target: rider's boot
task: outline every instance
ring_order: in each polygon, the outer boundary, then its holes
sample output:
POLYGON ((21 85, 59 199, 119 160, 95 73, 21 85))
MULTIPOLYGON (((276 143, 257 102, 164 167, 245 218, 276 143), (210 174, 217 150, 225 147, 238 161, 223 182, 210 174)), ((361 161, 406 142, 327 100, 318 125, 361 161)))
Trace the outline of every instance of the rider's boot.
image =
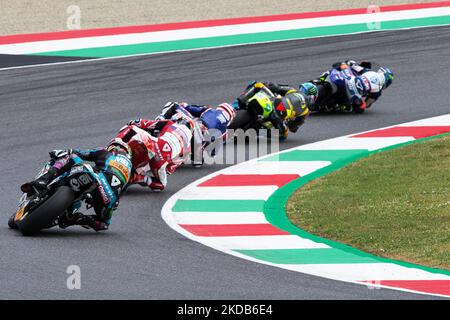
POLYGON ((132 178, 130 182, 130 184, 138 184, 145 187, 145 186, 148 187, 154 191, 160 191, 164 190, 165 186, 158 180, 160 179, 150 177, 145 175, 142 175, 135 173, 132 178))
POLYGON ((70 226, 77 225, 81 226, 88 229, 90 228, 96 231, 107 230, 108 228, 108 224, 104 222, 97 220, 96 215, 87 215, 77 212, 73 214, 64 218, 59 221, 59 227, 64 229, 70 226))
POLYGON ((31 195, 35 193, 35 191, 39 192, 43 190, 46 190, 47 188, 48 183, 55 178, 58 174, 58 170, 55 168, 51 167, 46 173, 37 179, 36 180, 25 183, 21 186, 21 191, 28 194, 29 195, 31 195))
POLYGON ((60 228, 64 229, 70 226, 77 224, 77 223, 83 215, 81 212, 74 212, 72 213, 68 213, 65 215, 61 216, 58 220, 58 224, 60 228))

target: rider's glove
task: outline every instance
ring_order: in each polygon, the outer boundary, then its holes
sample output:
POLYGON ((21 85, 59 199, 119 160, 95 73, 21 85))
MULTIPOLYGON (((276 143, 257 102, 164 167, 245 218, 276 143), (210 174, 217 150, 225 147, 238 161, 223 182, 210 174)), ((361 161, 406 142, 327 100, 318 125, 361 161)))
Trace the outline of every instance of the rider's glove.
POLYGON ((176 113, 176 108, 180 105, 176 102, 167 102, 164 106, 162 110, 160 115, 156 118, 156 120, 160 120, 169 119, 176 113))
POLYGON ((128 125, 136 125, 140 123, 141 121, 140 117, 139 119, 131 120, 126 124, 128 125))
POLYGON ((51 159, 58 159, 68 155, 72 153, 72 149, 68 149, 64 150, 53 150, 49 152, 51 159))

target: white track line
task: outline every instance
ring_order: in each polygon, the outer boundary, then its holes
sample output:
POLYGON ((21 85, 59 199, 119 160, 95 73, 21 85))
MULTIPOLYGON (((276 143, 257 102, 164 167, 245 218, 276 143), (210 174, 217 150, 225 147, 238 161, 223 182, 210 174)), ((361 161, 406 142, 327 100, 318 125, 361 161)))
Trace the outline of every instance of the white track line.
POLYGON ((173 217, 178 224, 194 225, 199 224, 236 224, 237 222, 240 224, 259 224, 268 223, 265 216, 262 212, 189 212, 173 212, 173 217))
POLYGON ((434 17, 450 15, 450 7, 441 7, 439 8, 418 9, 386 12, 381 12, 374 14, 361 14, 341 16, 337 16, 281 21, 264 22, 221 26, 150 32, 101 36, 30 42, 0 45, 0 53, 5 54, 23 54, 42 53, 54 51, 60 51, 98 48, 112 46, 130 45, 146 43, 152 43, 169 41, 192 40, 202 38, 226 36, 281 31, 350 24, 360 24, 398 20, 406 20, 428 17, 434 17))
POLYGON ((246 186, 235 188, 237 187, 200 187, 194 186, 187 189, 180 193, 180 199, 205 200, 211 199, 214 200, 225 200, 229 199, 234 200, 238 200, 242 199, 247 200, 266 200, 279 188, 276 186, 246 186))
POLYGON ((305 249, 330 248, 326 244, 315 242, 308 239, 304 239, 295 235, 284 235, 282 236, 248 236, 226 237, 215 238, 213 237, 203 240, 206 243, 210 245, 220 245, 230 249, 248 250, 271 249, 305 249))

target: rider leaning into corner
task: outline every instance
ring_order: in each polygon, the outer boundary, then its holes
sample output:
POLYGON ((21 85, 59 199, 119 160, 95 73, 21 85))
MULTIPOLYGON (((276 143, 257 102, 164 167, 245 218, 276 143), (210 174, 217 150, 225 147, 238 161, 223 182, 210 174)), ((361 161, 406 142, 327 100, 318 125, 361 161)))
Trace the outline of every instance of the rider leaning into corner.
POLYGON ((96 231, 108 230, 113 212, 119 206, 119 198, 131 175, 131 153, 128 147, 122 144, 112 143, 106 149, 102 148, 88 150, 72 149, 51 151, 50 155, 55 161, 46 174, 33 181, 26 183, 21 186, 21 190, 29 195, 47 189, 47 185, 58 176, 70 170, 76 164, 82 161, 90 161, 95 163, 94 170, 97 176, 98 186, 92 193, 92 199, 91 204, 95 211, 95 215, 85 215, 78 212, 71 216, 70 220, 59 221, 59 225, 62 229, 72 225, 78 225, 90 227, 96 231))
MULTIPOLYGON (((226 139, 227 125, 233 120, 235 112, 229 104, 221 104, 216 109, 206 106, 191 105, 184 103, 168 102, 160 115, 154 120, 139 119, 130 121, 127 126, 123 127, 114 141, 119 141, 128 145, 132 151, 133 173, 130 183, 148 187, 153 190, 158 191, 164 190, 167 184, 167 175, 173 174, 178 167, 185 163, 189 156, 193 156, 192 149, 197 147, 202 154, 206 139, 209 143, 216 139, 226 139)), ((201 165, 203 161, 203 156, 198 159, 194 159, 193 165, 201 165)))
POLYGON ((120 131, 117 137, 111 140, 117 142, 124 143, 130 147, 132 154, 132 163, 133 171, 129 185, 134 184, 138 184, 142 186, 146 186, 155 191, 160 191, 164 190, 167 184, 167 175, 173 174, 177 168, 185 162, 191 151, 191 139, 192 137, 191 124, 182 122, 177 122, 170 120, 152 120, 138 119, 129 122, 127 126, 123 127, 120 131))
POLYGON ((184 102, 168 102, 163 109, 161 115, 156 119, 182 119, 193 124, 193 138, 192 142, 193 150, 192 158, 194 166, 203 165, 203 152, 207 146, 212 146, 210 152, 213 157, 216 155, 219 149, 226 141, 228 137, 228 126, 234 119, 236 112, 232 106, 227 103, 223 103, 214 108, 208 105, 195 105, 184 102), (194 157, 198 155, 200 157, 194 157))
POLYGON ((358 63, 352 59, 347 61, 334 63, 332 69, 322 74, 317 80, 311 82, 315 84, 327 84, 331 89, 332 94, 342 97, 339 104, 344 105, 348 105, 359 110, 363 110, 370 107, 381 95, 383 90, 387 88, 392 84, 394 77, 390 69, 385 67, 380 67, 377 71, 373 71, 371 62, 365 61, 358 63))
POLYGON ((274 110, 267 120, 271 122, 274 127, 279 130, 281 139, 286 139, 290 131, 294 133, 302 126, 309 114, 309 108, 315 103, 318 94, 317 87, 311 83, 305 83, 299 86, 298 90, 293 87, 287 85, 277 84, 269 82, 262 82, 252 81, 240 95, 233 104, 234 109, 246 109, 247 105, 251 98, 260 91, 267 89, 275 95, 275 99, 273 100, 274 110))

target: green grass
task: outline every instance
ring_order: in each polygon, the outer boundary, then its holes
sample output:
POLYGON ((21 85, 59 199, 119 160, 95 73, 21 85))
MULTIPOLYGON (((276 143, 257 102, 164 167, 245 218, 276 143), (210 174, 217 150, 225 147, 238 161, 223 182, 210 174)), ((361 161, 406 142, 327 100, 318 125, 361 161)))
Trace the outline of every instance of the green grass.
POLYGON ((292 195, 287 205, 288 218, 300 228, 314 234, 333 240, 344 243, 379 256, 400 260, 437 268, 450 269, 450 136, 443 137, 409 145, 396 149, 379 153, 363 159, 305 185, 292 195))

